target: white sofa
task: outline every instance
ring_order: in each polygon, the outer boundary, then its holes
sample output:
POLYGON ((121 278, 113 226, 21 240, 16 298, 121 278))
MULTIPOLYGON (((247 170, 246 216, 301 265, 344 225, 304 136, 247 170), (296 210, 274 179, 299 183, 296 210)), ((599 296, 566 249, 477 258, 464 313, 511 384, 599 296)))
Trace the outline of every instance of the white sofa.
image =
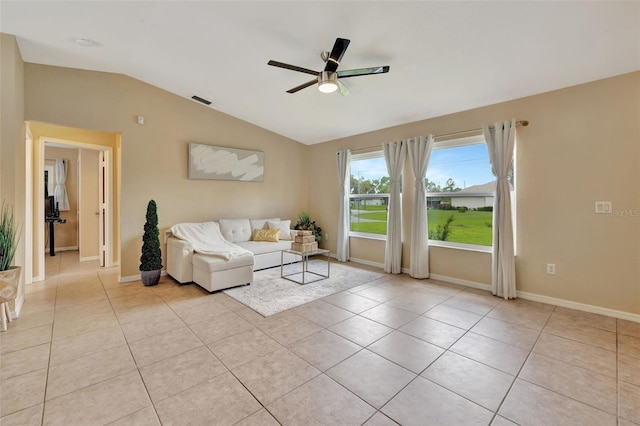
MULTIPOLYGON (((194 250, 194 245, 190 241, 178 238, 169 231, 165 234, 167 245, 167 273, 181 284, 194 282, 210 292, 216 291, 236 286, 248 284, 253 281, 253 271, 281 265, 282 250, 289 249, 296 230, 290 230, 290 239, 282 240, 276 242, 252 241, 255 229, 267 229, 267 222, 291 223, 277 218, 266 219, 222 219, 217 221, 221 233, 225 240, 249 251, 250 255, 235 257, 229 260, 212 255, 199 253, 194 250)), ((299 260, 293 255, 284 253, 284 263, 290 263, 299 260)))

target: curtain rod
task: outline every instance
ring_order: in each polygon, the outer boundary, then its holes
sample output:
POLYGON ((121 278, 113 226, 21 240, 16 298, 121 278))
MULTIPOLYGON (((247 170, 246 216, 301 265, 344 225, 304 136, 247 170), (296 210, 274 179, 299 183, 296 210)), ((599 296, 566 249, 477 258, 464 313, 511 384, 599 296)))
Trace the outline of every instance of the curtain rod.
MULTIPOLYGON (((483 128, 478 128, 474 129, 470 129, 462 131, 455 132, 444 134, 438 135, 434 135, 434 139, 454 136, 469 133, 475 132, 479 132, 483 130, 483 128)), ((527 120, 520 120, 516 121, 516 126, 520 126, 525 127, 529 125, 529 121, 527 120)), ((489 126, 490 129, 494 129, 496 127, 494 126, 489 126)))
MULTIPOLYGON (((454 136, 466 134, 471 133, 479 132, 483 130, 483 128, 474 128, 476 129, 471 129, 449 133, 438 135, 434 135, 434 139, 442 138, 446 138, 454 136)), ((362 151, 367 151, 379 148, 381 146, 379 145, 374 146, 356 149, 351 150, 352 153, 362 151)), ((529 120, 516 120, 516 126, 520 126, 525 127, 529 125, 529 120)), ((494 129, 496 126, 489 126, 490 129, 494 129)))

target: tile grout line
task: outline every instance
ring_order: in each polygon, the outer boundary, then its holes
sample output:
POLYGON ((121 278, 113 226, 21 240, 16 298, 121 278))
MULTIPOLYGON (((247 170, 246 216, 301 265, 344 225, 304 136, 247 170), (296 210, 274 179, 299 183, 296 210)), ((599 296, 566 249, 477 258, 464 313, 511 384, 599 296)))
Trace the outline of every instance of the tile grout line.
MULTIPOLYGON (((165 299, 161 297, 162 300, 183 323, 196 337, 211 354, 225 367, 228 373, 232 375, 235 380, 243 387, 260 406, 270 413, 273 418, 276 419, 267 408, 262 403, 245 385, 234 373, 229 366, 225 363, 219 358, 217 356, 207 344, 192 330, 190 325, 185 323, 181 316, 170 306, 165 299)), ((202 384, 209 380, 208 379, 194 385, 189 388, 182 391, 172 396, 185 392, 194 387, 202 384)), ((238 423, 255 414, 261 410, 259 409, 235 423, 238 423)), ((225 338, 234 336, 243 332, 237 332, 217 340, 221 340, 225 338)), ((235 312, 226 307, 227 306, 221 305, 230 311, 228 312, 235 312)), ((259 330, 256 326, 251 323, 247 321, 253 327, 259 330)), ((155 404, 152 400, 152 404, 155 411, 155 404)), ((216 342, 214 340, 208 344, 216 342)), ((285 346, 281 345, 282 347, 286 348, 285 346)), ((269 352, 270 355, 273 352, 269 352)), ((146 388, 146 382, 145 384, 145 390, 146 388)), ((171 396, 165 399, 173 397, 171 396)), ((158 420, 160 417, 158 414, 158 420)), ((197 324, 200 322, 193 323, 197 324)), ((205 301, 201 303, 206 303, 205 301)), ((200 321, 201 323, 205 321, 200 321)), ((279 425, 281 423, 278 421, 279 425)), ((154 364, 149 364, 152 365, 154 364)), ((220 373, 223 374, 225 373, 220 373)), ((156 413, 157 415, 157 410, 156 413)))
MULTIPOLYGON (((486 410, 486 408, 467 398, 441 385, 430 380, 422 375, 426 370, 440 359, 445 354, 450 351, 451 346, 452 347, 469 332, 473 326, 467 330, 450 345, 446 349, 438 346, 430 342, 425 342, 435 346, 441 349, 444 349, 444 351, 430 363, 426 367, 404 386, 390 398, 388 399, 386 403, 382 405, 378 411, 382 414, 391 419, 395 421, 395 420, 387 415, 381 410, 386 406, 412 383, 416 381, 418 378, 422 378, 452 393, 457 396, 466 400, 486 410)), ((417 318, 421 317, 427 312, 439 306, 444 304, 444 302, 461 293, 461 291, 445 299, 436 305, 430 308, 422 314, 420 314, 417 318)), ((425 341, 402 331, 398 329, 393 330, 407 335, 419 339, 417 340, 425 341)), ((376 353, 367 348, 369 346, 380 340, 384 337, 388 335, 388 334, 375 341, 366 347, 364 348, 374 353, 376 353)), ((491 310, 483 315, 474 325, 486 317, 491 310)), ((399 366, 414 374, 415 373, 398 364, 393 361, 389 360, 389 361, 394 363, 394 364, 399 366)), ((433 320, 449 326, 456 327, 449 324, 444 323, 444 322, 433 319, 433 320)), ((501 302, 500 302, 493 307, 498 306, 501 302)), ((496 413, 493 413, 494 418, 496 413)), ((386 356, 382 358, 387 359, 386 356)), ((457 355, 455 352, 451 352, 457 355)), ((381 302, 384 304, 385 302, 381 302)), ((410 322, 414 320, 408 321, 410 322)))
MULTIPOLYGON (((485 318, 487 318, 489 313, 503 302, 501 300, 495 305, 479 319, 457 339, 447 348, 446 348, 442 354, 441 354, 432 362, 426 367, 422 371, 412 382, 419 377, 421 377, 426 380, 456 395, 457 396, 462 398, 481 408, 486 409, 486 408, 474 401, 470 400, 470 399, 451 390, 442 385, 431 380, 421 375, 443 356, 447 353, 450 352, 455 355, 462 356, 465 358, 491 368, 495 368, 487 365, 478 361, 476 361, 463 355, 458 354, 455 352, 451 351, 451 348, 459 341, 469 333, 470 333, 472 328, 485 318)), ((486 410, 492 413, 492 417, 489 423, 490 425, 494 419, 497 414, 497 409, 494 413, 493 411, 488 409, 486 410)), ((445 301, 451 299, 449 298, 432 308, 430 310, 445 303, 445 301)), ((480 315, 477 312, 476 315, 480 315)), ((444 306, 449 306, 448 304, 444 306)), ((467 312, 471 312, 469 311, 465 310, 467 312)), ((495 370, 502 371, 497 369, 495 370)), ((463 310, 465 309, 460 309, 463 310)), ((501 342, 504 343, 506 342, 501 342)))
POLYGON ((56 308, 58 301, 58 287, 60 281, 56 280, 56 293, 54 301, 53 315, 51 327, 51 335, 49 345, 49 354, 47 368, 47 372, 45 380, 45 386, 43 398, 43 406, 41 416, 41 426, 44 425, 44 421, 46 406, 46 400, 47 392, 49 381, 49 375, 51 367, 51 359, 53 347, 53 338, 55 323, 55 316, 56 308))
MULTIPOLYGON (((611 414, 611 413, 584 401, 581 401, 571 396, 565 395, 565 394, 520 377, 519 376, 526 363, 533 354, 539 340, 545 332, 544 331, 545 324, 539 336, 526 359, 516 378, 551 392, 592 408, 601 412, 611 415, 614 415, 618 420, 619 408, 619 387, 618 370, 617 331, 616 332, 616 384, 616 414, 611 414)), ((585 367, 580 366, 551 356, 539 354, 540 356, 547 357, 574 367, 586 370, 586 371, 606 377, 611 379, 612 377, 603 374, 585 367)), ((557 337, 586 345, 610 352, 614 352, 603 348, 561 336, 549 333, 548 334, 557 337)), ((548 323, 558 307, 554 305, 554 309, 547 322, 548 323)))
MULTIPOLYGON (((152 406, 157 419, 161 423, 159 415, 151 397, 146 383, 143 378, 141 373, 140 368, 134 356, 129 343, 123 330, 122 329, 122 324, 114 308, 111 298, 104 287, 104 283, 98 273, 98 277, 102 286, 112 311, 116 319, 119 329, 123 336, 126 345, 139 377, 144 387, 147 394, 147 397, 152 406)), ((127 413, 122 417, 117 419, 109 423, 113 423, 139 411, 138 410, 131 413, 127 413)), ((128 372, 121 375, 128 374, 128 372)))
MULTIPOLYGON (((557 307, 558 306, 552 305, 554 308, 536 340, 523 364, 517 374, 514 381, 510 387, 508 391, 500 405, 496 414, 502 406, 511 391, 516 380, 519 379, 559 395, 602 412, 610 415, 612 414, 608 412, 585 402, 581 401, 569 396, 563 394, 554 390, 530 381, 520 377, 520 375, 525 366, 527 362, 533 354, 539 340, 544 332, 544 329, 550 320, 557 307)), ((566 362, 566 363, 574 367, 583 368, 588 371, 592 371, 586 368, 577 366, 573 364, 566 362)), ((616 383, 616 388, 618 388, 618 383, 616 383)), ((561 360, 557 360, 561 362, 565 362, 561 360)), ((556 358, 550 357, 554 360, 556 358)))
MULTIPOLYGON (((540 330, 537 337, 535 342, 531 347, 524 361, 514 376, 514 379, 508 389, 497 408, 491 422, 493 422, 512 390, 521 373, 528 361, 534 351, 534 349, 543 333, 544 329, 550 320, 557 307, 555 305, 551 305, 554 306, 543 326, 540 330)), ((504 417, 511 421, 514 421, 506 417, 504 417)))

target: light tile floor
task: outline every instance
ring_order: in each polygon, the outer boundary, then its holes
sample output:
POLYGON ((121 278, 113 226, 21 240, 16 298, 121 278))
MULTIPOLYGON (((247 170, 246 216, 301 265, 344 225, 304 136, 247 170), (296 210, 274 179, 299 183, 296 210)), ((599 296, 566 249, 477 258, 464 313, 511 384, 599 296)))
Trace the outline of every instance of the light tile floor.
POLYGON ((523 300, 506 302, 483 291, 447 284, 388 275, 371 282, 265 319, 222 293, 209 295, 196 286, 179 286, 165 276, 157 287, 146 288, 139 282, 118 284, 119 270, 99 268, 95 262, 79 263, 77 251, 46 258, 47 281, 28 286, 22 314, 0 338, 0 425, 151 425, 155 424, 322 425, 598 425, 640 425, 640 324, 523 300))

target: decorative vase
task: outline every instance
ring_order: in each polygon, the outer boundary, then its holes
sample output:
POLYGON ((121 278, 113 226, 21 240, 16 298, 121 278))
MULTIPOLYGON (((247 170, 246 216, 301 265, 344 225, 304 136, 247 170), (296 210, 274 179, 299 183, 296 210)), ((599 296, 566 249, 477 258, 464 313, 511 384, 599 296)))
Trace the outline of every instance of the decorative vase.
POLYGON ((8 269, 0 272, 0 303, 8 302, 14 300, 17 295, 17 289, 20 276, 21 272, 21 266, 12 266, 8 269))
POLYGON ((161 275, 161 271, 159 268, 158 270, 146 271, 141 271, 141 279, 144 285, 147 286, 154 286, 158 284, 161 275))
POLYGON ((21 266, 12 266, 5 270, 0 272, 0 331, 7 331, 7 321, 11 322, 9 302, 15 300, 17 293, 18 284, 21 273, 21 266))

